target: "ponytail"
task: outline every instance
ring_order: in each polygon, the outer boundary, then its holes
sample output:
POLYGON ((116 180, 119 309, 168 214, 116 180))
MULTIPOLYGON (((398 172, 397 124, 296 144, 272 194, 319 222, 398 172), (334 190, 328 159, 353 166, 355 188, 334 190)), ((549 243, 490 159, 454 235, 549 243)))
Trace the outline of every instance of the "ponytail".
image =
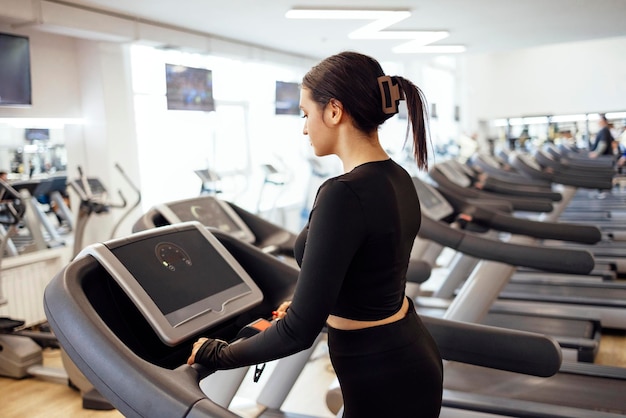
POLYGON ((428 114, 428 110, 426 99, 422 91, 410 81, 400 76, 395 76, 395 78, 400 85, 405 99, 408 111, 408 119, 405 143, 409 136, 409 131, 412 131, 412 136, 413 154, 419 169, 428 170, 428 156, 427 143, 429 131, 427 126, 428 114))

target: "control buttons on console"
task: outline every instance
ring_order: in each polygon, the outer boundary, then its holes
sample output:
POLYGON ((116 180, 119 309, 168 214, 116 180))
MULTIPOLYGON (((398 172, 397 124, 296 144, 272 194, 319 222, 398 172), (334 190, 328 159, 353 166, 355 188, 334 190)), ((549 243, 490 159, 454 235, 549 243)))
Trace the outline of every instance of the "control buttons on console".
POLYGON ((167 242, 163 242, 156 245, 155 251, 157 258, 162 265, 171 271, 175 271, 177 267, 188 266, 192 266, 192 261, 186 252, 178 246, 172 243, 167 242))

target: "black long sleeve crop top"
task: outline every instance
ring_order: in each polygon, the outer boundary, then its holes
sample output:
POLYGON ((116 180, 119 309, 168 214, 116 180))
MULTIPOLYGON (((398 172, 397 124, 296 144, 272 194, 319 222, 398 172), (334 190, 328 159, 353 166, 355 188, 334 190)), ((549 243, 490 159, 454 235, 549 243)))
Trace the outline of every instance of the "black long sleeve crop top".
POLYGON ((403 302, 409 257, 421 220, 420 205, 412 180, 407 172, 392 160, 369 162, 358 166, 348 173, 329 179, 320 186, 306 226, 297 238, 294 254, 301 268, 292 302, 285 318, 257 335, 219 350, 216 369, 226 369, 262 363, 292 354, 310 347, 323 327, 329 314, 356 320, 380 320, 398 312, 403 302))

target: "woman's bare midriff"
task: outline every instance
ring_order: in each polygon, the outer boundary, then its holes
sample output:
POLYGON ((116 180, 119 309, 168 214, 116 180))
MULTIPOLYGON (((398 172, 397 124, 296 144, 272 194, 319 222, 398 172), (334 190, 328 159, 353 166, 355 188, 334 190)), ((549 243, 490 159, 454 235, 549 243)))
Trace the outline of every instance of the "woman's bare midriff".
POLYGON ((408 301, 405 296, 402 306, 398 312, 388 317, 380 320, 372 321, 364 321, 349 319, 333 315, 330 315, 327 320, 327 324, 334 329, 345 330, 354 330, 361 329, 383 325, 395 322, 405 317, 408 311, 409 305, 408 301))

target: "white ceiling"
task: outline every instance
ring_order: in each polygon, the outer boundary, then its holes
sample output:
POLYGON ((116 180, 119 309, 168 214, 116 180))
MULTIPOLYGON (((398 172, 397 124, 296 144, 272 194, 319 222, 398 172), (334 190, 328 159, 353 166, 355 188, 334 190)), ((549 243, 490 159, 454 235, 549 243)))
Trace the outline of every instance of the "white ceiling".
POLYGON ((370 54, 381 60, 401 59, 405 57, 391 53, 391 48, 403 41, 385 40, 349 40, 347 34, 366 23, 362 21, 309 21, 285 19, 285 12, 292 8, 408 9, 413 13, 411 17, 389 28, 391 30, 448 30, 451 36, 435 44, 446 45, 465 45, 468 54, 504 51, 550 44, 626 36, 626 1, 620 0, 315 0, 64 0, 68 3, 109 11, 256 45, 317 59, 347 49, 355 50, 370 54))
POLYGON ((451 36, 435 44, 467 46, 467 54, 504 51, 550 44, 626 36, 626 0, 355 0, 101 0, 53 0, 108 11, 199 32, 317 59, 347 49, 356 50, 373 55, 380 60, 397 60, 407 57, 391 53, 391 48, 403 41, 385 40, 349 40, 347 34, 366 23, 362 21, 310 21, 285 19, 285 12, 292 8, 409 9, 412 13, 411 17, 389 28, 389 30, 448 30, 451 36))

